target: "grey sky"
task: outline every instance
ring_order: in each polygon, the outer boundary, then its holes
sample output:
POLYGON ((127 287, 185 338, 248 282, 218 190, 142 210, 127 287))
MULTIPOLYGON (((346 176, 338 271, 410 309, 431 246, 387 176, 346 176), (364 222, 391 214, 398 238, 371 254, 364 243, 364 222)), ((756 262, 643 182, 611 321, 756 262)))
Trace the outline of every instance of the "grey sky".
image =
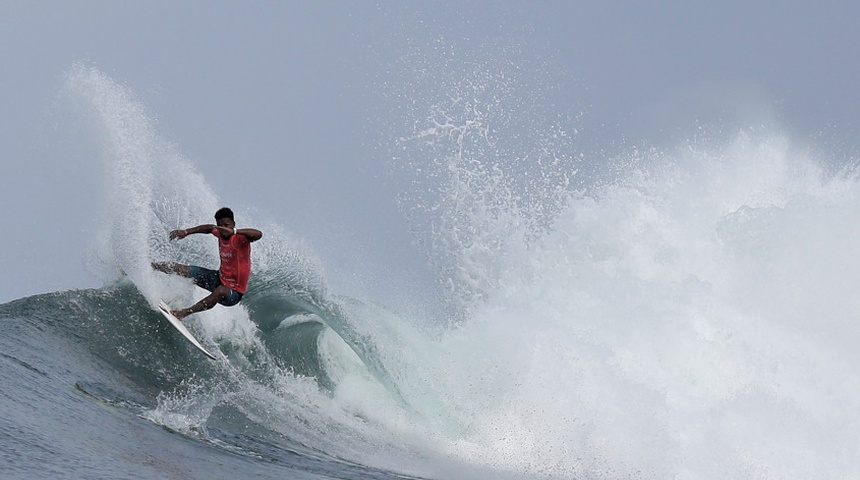
POLYGON ((484 55, 506 55, 504 45, 517 46, 519 59, 540 57, 558 83, 558 112, 575 114, 582 109, 583 148, 602 149, 624 142, 670 143, 680 140, 696 120, 724 120, 733 125, 768 121, 803 140, 825 137, 832 148, 854 151, 859 120, 860 95, 854 87, 860 67, 860 32, 855 25, 860 9, 855 2, 375 2, 124 2, 102 1, 52 2, 0 1, 0 151, 4 160, 0 189, 6 228, 0 260, 0 302, 42 292, 96 285, 80 262, 90 233, 99 220, 92 211, 100 196, 98 165, 73 161, 87 154, 68 132, 51 128, 50 107, 62 85, 62 75, 76 62, 87 61, 135 92, 157 122, 158 133, 191 161, 225 203, 254 210, 277 222, 316 249, 335 285, 367 282, 378 293, 404 282, 425 282, 429 275, 419 254, 410 244, 409 226, 395 206, 396 186, 386 177, 385 123, 396 122, 379 108, 384 83, 401 81, 403 73, 392 70, 406 49, 441 37, 463 49, 485 44, 484 55))

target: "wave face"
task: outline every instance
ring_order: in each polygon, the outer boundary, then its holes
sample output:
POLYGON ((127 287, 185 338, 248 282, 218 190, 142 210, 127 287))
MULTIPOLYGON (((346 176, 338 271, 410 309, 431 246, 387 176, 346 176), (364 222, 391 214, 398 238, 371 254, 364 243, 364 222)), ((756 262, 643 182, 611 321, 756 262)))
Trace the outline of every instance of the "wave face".
MULTIPOLYGON (((825 173, 823 159, 780 134, 743 132, 720 144, 690 144, 676 151, 641 150, 611 159, 586 159, 574 153, 575 135, 540 117, 544 107, 520 96, 515 75, 482 75, 482 66, 450 83, 421 80, 412 104, 410 130, 399 135, 397 166, 412 177, 401 202, 426 233, 425 245, 449 290, 453 320, 432 330, 370 301, 333 295, 327 288, 317 260, 279 227, 242 216, 267 234, 254 248, 253 282, 241 307, 213 309, 188 324, 220 360, 211 362, 184 343, 153 309, 159 297, 173 304, 189 304, 202 293, 182 280, 151 271, 150 261, 218 264, 215 246, 206 241, 167 242, 169 229, 201 222, 221 205, 191 164, 158 137, 135 95, 94 68, 80 66, 69 71, 65 96, 92 126, 101 146, 109 191, 104 226, 89 264, 106 278, 106 288, 29 297, 0 306, 3 373, 14 391, 1 400, 15 415, 0 424, 11 435, 22 435, 29 417, 21 400, 44 388, 67 404, 98 403, 166 429, 151 442, 182 440, 214 450, 225 472, 248 470, 265 479, 290 473, 303 478, 596 478, 850 478, 860 473, 856 448, 860 426, 860 382, 855 285, 860 284, 860 260, 853 241, 860 226, 860 187, 854 175, 825 173)), ((120 465, 90 465, 80 447, 32 437, 38 448, 58 451, 72 466, 48 462, 52 471, 69 474, 77 464, 111 473, 134 467, 142 477, 177 468, 174 458, 151 447, 149 462, 126 456, 120 465)), ((62 425, 89 435, 83 425, 103 422, 105 409, 82 408, 62 425)), ((115 445, 126 429, 149 432, 132 420, 101 429, 115 445)), ((13 472, 28 472, 23 454, 6 461, 13 472)), ((211 473, 208 460, 185 464, 190 473, 211 473)), ((58 433, 43 425, 43 438, 58 433)), ((205 458, 183 450, 183 458, 205 458)))

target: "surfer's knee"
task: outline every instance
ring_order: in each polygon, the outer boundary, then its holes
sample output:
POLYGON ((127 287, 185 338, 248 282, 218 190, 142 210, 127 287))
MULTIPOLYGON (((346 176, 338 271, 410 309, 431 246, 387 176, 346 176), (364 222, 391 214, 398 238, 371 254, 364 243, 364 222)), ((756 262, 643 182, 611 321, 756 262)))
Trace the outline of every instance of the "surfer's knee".
POLYGON ((243 295, 240 293, 221 284, 215 291, 218 295, 217 303, 228 307, 233 306, 237 304, 241 301, 243 295))

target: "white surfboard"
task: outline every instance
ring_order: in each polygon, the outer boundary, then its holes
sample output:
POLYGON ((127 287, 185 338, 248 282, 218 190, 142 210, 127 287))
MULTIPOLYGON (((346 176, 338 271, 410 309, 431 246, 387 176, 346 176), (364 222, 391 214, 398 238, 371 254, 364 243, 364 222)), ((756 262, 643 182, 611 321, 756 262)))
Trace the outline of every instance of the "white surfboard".
POLYGON ((181 321, 172 314, 168 305, 162 300, 159 303, 159 310, 164 317, 170 322, 172 326, 182 334, 187 340, 208 357, 214 360, 217 358, 204 348, 199 342, 181 322, 181 321))

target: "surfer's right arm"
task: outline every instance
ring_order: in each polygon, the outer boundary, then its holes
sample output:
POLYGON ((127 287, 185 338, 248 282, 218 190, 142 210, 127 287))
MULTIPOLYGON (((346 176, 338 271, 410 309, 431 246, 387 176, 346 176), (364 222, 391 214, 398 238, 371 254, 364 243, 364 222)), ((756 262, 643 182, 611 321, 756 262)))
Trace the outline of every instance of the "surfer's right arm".
POLYGON ((211 233, 212 229, 215 228, 215 225, 209 224, 206 224, 181 230, 174 230, 170 232, 169 237, 171 239, 182 239, 191 234, 202 233, 211 233))

